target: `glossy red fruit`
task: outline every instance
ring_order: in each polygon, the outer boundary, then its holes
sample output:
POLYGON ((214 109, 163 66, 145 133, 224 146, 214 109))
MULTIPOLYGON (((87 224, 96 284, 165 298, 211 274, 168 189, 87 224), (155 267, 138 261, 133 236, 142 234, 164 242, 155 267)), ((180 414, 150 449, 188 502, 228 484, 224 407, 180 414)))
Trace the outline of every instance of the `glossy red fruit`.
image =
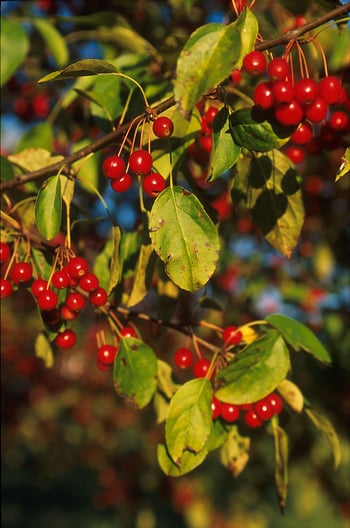
POLYGON ((275 392, 274 392, 270 394, 265 398, 267 401, 272 407, 274 411, 274 414, 279 414, 283 409, 283 401, 281 397, 275 392))
POLYGON ((268 399, 264 398, 254 404, 254 410, 260 419, 260 420, 267 421, 265 420, 270 420, 273 416, 275 414, 274 409, 268 400, 268 399))
POLYGON ((13 291, 13 289, 11 281, 7 279, 1 278, 0 281, 0 296, 1 298, 5 298, 10 297, 13 291))
POLYGON ((176 351, 174 355, 174 362, 176 366, 182 369, 187 369, 191 367, 194 361, 194 356, 192 351, 186 347, 182 347, 177 350, 176 351))
POLYGON ((276 103, 290 103, 293 101, 294 97, 294 89, 293 85, 289 82, 285 81, 278 81, 273 84, 272 92, 273 96, 276 103))
POLYGON ((114 360, 115 357, 117 353, 117 349, 115 346, 108 344, 102 344, 98 349, 97 353, 98 363, 100 363, 103 365, 109 366, 113 364, 114 360))
POLYGON ((94 291, 89 293, 89 302, 95 306, 101 306, 105 304, 107 300, 107 293, 105 289, 101 287, 99 287, 94 291))
POLYGON ((273 87, 272 83, 268 82, 262 82, 257 85, 254 90, 253 97, 254 103, 261 108, 266 109, 272 108, 274 104, 273 90, 272 92, 273 87))
POLYGON ((153 161, 151 154, 148 151, 141 149, 132 152, 129 159, 129 166, 131 171, 136 174, 141 175, 145 175, 151 172, 153 161))
POLYGON ((30 263, 26 262, 18 262, 16 263, 15 263, 10 273, 10 277, 12 281, 16 284, 28 282, 32 277, 32 266, 30 263))
POLYGON ((275 117, 281 124, 287 126, 298 125, 302 121, 303 117, 303 109, 297 101, 293 100, 292 102, 285 104, 277 104, 274 110, 275 117))
POLYGON ((242 79, 242 70, 237 68, 235 70, 234 68, 231 74, 231 79, 234 85, 235 84, 239 84, 242 79))
POLYGON ((210 362, 208 359, 204 358, 199 358, 195 363, 193 367, 193 373, 196 378, 201 378, 206 376, 210 366, 210 362))
POLYGON ((240 411, 239 406, 234 404, 221 402, 221 417, 227 422, 232 422, 237 421, 240 415, 240 411))
POLYGON ((136 332, 133 327, 129 326, 126 326, 120 330, 120 336, 126 338, 131 337, 136 338, 137 336, 136 332))
POLYGON ((254 50, 249 53, 244 57, 243 62, 243 67, 245 71, 249 74, 253 76, 258 76, 263 74, 266 68, 266 59, 264 54, 260 51, 254 50))
POLYGON ((222 338, 223 341, 225 345, 234 345, 240 343, 243 337, 241 332, 237 327, 233 325, 229 325, 223 329, 222 338))
POLYGON ((86 303, 85 298, 78 292, 73 292, 68 295, 66 299, 65 303, 69 309, 73 311, 80 312, 84 307, 86 303))
POLYGON ((89 266, 86 260, 82 257, 73 257, 68 263, 66 266, 66 270, 70 276, 71 276, 76 279, 80 279, 88 272, 89 266))
POLYGON ((214 396, 212 399, 211 407, 212 413, 212 419, 214 420, 218 418, 221 414, 221 402, 214 396))
POLYGON ((334 111, 330 117, 328 122, 331 129, 335 131, 341 131, 346 129, 349 123, 349 118, 347 114, 344 113, 346 112, 340 111, 334 111))
POLYGON ((58 297, 55 291, 54 291, 50 289, 44 289, 37 297, 37 301, 38 305, 41 310, 49 311, 55 309, 57 305, 58 301, 58 297))
POLYGON ((297 129, 294 131, 291 137, 291 141, 296 144, 299 145, 303 145, 309 143, 313 137, 313 128, 308 122, 304 121, 305 122, 301 122, 297 129))
POLYGON ((295 98, 300 104, 305 105, 311 104, 318 96, 319 92, 319 85, 314 79, 310 78, 303 78, 296 82, 294 87, 295 93, 295 98))
POLYGON ((327 117, 328 111, 328 104, 323 97, 319 96, 310 104, 305 108, 305 117, 313 123, 317 123, 323 120, 327 117))
POLYGON ((290 73, 290 68, 289 64, 284 58, 276 57, 269 62, 267 67, 269 76, 271 81, 275 82, 280 81, 284 81, 290 73))
POLYGON ((263 419, 262 421, 254 410, 250 410, 246 412, 245 412, 243 416, 243 418, 245 422, 249 427, 253 428, 257 428, 263 425, 263 419))
POLYGON ((301 163, 304 161, 305 155, 304 149, 298 146, 291 146, 287 148, 286 147, 285 153, 288 158, 296 165, 301 163))
POLYGON ((337 103, 341 95, 342 91, 342 84, 339 78, 335 76, 329 76, 322 78, 319 82, 319 92, 321 97, 329 104, 333 104, 337 103))
POLYGON ((53 273, 52 277, 51 282, 54 287, 58 289, 64 289, 68 287, 69 285, 69 275, 63 270, 59 270, 53 273))
POLYGON ((174 125, 171 119, 165 116, 159 116, 153 123, 153 132, 157 137, 162 138, 170 137, 173 133, 174 127, 174 125))
POLYGON ((254 404, 252 403, 248 403, 246 404, 240 404, 239 406, 240 410, 244 411, 245 412, 253 409, 254 404))
POLYGON ((124 173, 121 177, 111 180, 111 186, 114 191, 119 193, 123 193, 130 189, 132 185, 132 178, 130 174, 128 173, 124 173))
POLYGON ((205 119, 208 125, 212 125, 213 122, 215 118, 219 112, 219 109, 215 106, 209 106, 205 113, 205 119))
POLYGON ((95 291, 99 286, 99 280, 97 276, 93 273, 91 272, 87 272, 82 278, 79 282, 79 287, 83 290, 87 292, 95 291))
POLYGON ((166 182, 162 176, 158 173, 151 173, 145 177, 142 182, 142 187, 146 195, 150 196, 150 197, 154 198, 163 191, 166 187, 166 182))
POLYGON ((79 312, 73 311, 66 305, 65 304, 61 306, 60 313, 62 319, 67 321, 74 320, 78 317, 79 312))
POLYGON ((31 290, 34 297, 37 298, 39 295, 40 294, 47 289, 48 281, 47 281, 44 279, 39 278, 34 280, 31 286, 31 290))
POLYGON ((11 254, 11 250, 10 247, 7 243, 3 242, 0 242, 0 263, 3 263, 7 261, 11 254))
POLYGON ((112 155, 105 159, 103 163, 103 171, 106 177, 113 179, 117 178, 121 178, 125 172, 126 166, 124 161, 121 157, 116 155, 112 155))
POLYGON ((66 349, 72 348, 75 345, 76 341, 76 336, 75 332, 69 329, 67 329, 57 334, 57 335, 54 341, 55 345, 59 348, 66 349))

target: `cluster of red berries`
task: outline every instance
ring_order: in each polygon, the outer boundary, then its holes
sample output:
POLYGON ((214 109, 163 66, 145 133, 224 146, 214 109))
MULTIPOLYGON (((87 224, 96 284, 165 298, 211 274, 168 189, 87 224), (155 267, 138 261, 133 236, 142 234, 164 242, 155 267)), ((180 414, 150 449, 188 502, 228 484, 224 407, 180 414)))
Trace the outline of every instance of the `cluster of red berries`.
POLYGON ((269 420, 275 415, 280 413, 283 408, 283 399, 275 392, 273 392, 268 395, 257 402, 253 403, 238 405, 231 403, 222 402, 214 396, 212 400, 212 417, 214 420, 220 418, 228 423, 236 422, 242 415, 244 423, 252 428, 257 428, 262 426, 265 422, 269 420))
MULTIPOLYGON (((188 347, 182 347, 177 349, 174 355, 174 364, 181 369, 185 370, 193 367, 193 375, 197 378, 205 377, 209 370, 211 363, 209 359, 202 357, 196 359, 194 354, 188 347)), ((235 325, 229 325, 223 329, 221 337, 222 337, 223 347, 225 348, 230 346, 239 344, 242 340, 242 333, 235 325)))
MULTIPOLYGON (((154 198, 166 188, 166 182, 164 178, 161 174, 152 171, 153 163, 152 155, 149 151, 140 148, 131 152, 127 164, 121 155, 112 155, 106 158, 103 163, 103 171, 106 177, 111 180, 111 186, 113 190, 119 193, 126 192, 132 185, 133 181, 132 174, 142 178, 142 186, 143 190, 147 196, 154 198)), ((166 138, 172 135, 174 127, 173 122, 167 116, 161 116, 154 120, 152 128, 154 133, 158 138, 166 138)))
POLYGON ((286 149, 286 154, 296 163, 300 163, 304 158, 304 152, 301 146, 309 144, 316 135, 314 127, 320 123, 327 124, 327 130, 335 134, 343 134, 349 129, 349 117, 341 108, 347 103, 347 95, 340 79, 334 75, 329 75, 317 81, 309 77, 305 77, 295 81, 292 75, 289 62, 281 57, 273 58, 268 64, 264 53, 254 50, 245 56, 243 63, 243 70, 254 78, 267 73, 269 79, 256 85, 253 95, 254 102, 257 107, 272 112, 275 119, 283 126, 296 128, 291 136, 291 142, 294 144, 286 149), (337 108, 331 112, 329 107, 337 108))
MULTIPOLYGON (((97 352, 97 360, 98 368, 103 371, 107 371, 112 367, 113 363, 118 351, 118 346, 113 345, 104 343, 99 346, 97 352)), ((119 334, 119 338, 138 337, 133 327, 129 326, 125 326, 120 330, 119 334)))
POLYGON ((201 113, 201 127, 198 136, 194 142, 188 147, 187 154, 188 159, 193 161, 202 167, 204 167, 209 163, 210 155, 213 145, 213 139, 212 135, 213 131, 213 123, 215 118, 219 111, 217 107, 212 105, 205 109, 203 107, 203 101, 202 101, 196 105, 201 113))
MULTIPOLYGON (((54 342, 57 347, 67 349, 72 347, 76 342, 76 335, 74 331, 68 328, 60 329, 69 321, 75 320, 86 305, 86 298, 95 308, 104 305, 107 300, 107 291, 100 286, 98 277, 89 270, 88 262, 82 257, 74 256, 60 269, 53 272, 49 281, 40 277, 33 279, 33 268, 31 263, 26 261, 16 262, 8 267, 9 278, 1 278, 1 298, 9 297, 12 293, 14 286, 24 285, 30 288, 40 310, 44 322, 52 329, 59 328, 54 342), (66 295, 64 301, 60 302, 60 296, 58 292, 66 289, 66 295)), ((11 250, 8 244, 1 242, 0 251, 1 264, 5 262, 11 257, 11 250)))

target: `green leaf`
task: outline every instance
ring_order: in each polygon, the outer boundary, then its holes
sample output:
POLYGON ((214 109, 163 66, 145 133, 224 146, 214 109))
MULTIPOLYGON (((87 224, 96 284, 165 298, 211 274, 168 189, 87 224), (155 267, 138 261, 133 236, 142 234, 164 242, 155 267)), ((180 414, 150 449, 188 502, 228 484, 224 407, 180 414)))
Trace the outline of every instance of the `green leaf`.
POLYGON ((236 65, 240 52, 240 37, 234 21, 232 24, 226 25, 215 23, 206 24, 192 33, 184 47, 178 59, 176 71, 176 79, 174 83, 174 95, 180 111, 185 118, 189 118, 191 112, 197 101, 209 90, 225 79, 236 65))
POLYGON ((117 285, 120 279, 120 273, 119 250, 121 238, 121 229, 117 226, 113 226, 112 231, 112 235, 110 239, 112 242, 111 261, 109 274, 109 278, 107 290, 108 296, 112 292, 113 288, 117 285))
POLYGON ((342 158, 342 162, 337 172, 335 181, 337 181, 346 175, 350 173, 350 147, 347 147, 347 148, 342 158))
POLYGON ((5 84, 21 65, 27 54, 29 49, 29 41, 26 33, 22 26, 13 20, 9 19, 1 18, 1 65, 0 63, 1 71, 1 86, 5 84))
POLYGON ((132 290, 126 304, 128 307, 133 306, 141 302, 148 292, 148 288, 151 277, 150 277, 148 272, 150 261, 151 256, 153 252, 153 248, 151 244, 146 245, 142 244, 140 250, 136 268, 134 280, 132 290))
POLYGON ((111 63, 104 60, 94 59, 86 59, 84 60, 80 60, 64 68, 64 69, 53 72, 45 76, 38 81, 40 83, 51 81, 70 79, 74 79, 78 77, 96 75, 103 74, 118 73, 115 67, 111 63))
POLYGON ((11 163, 9 162, 7 158, 1 155, 0 158, 0 176, 1 180, 9 180, 13 178, 14 174, 13 167, 11 163))
POLYGON ((279 314, 271 314, 266 317, 266 320, 281 333, 284 338, 291 346, 291 347, 297 351, 303 350, 311 354, 322 363, 330 364, 332 360, 327 351, 312 331, 301 323, 287 316, 279 314))
POLYGON ((210 180, 213 180, 221 176, 224 172, 232 167, 237 161, 241 152, 241 148, 233 142, 229 129, 229 116, 226 107, 225 107, 220 110, 218 115, 215 118, 213 124, 213 148, 211 153, 209 169, 210 180))
MULTIPOLYGON (((16 153, 20 153, 21 151, 26 150, 30 148, 39 148, 42 150, 51 151, 53 143, 53 129, 49 122, 43 122, 42 123, 38 123, 30 128, 20 139, 16 145, 15 150, 16 153)), ((60 156, 60 160, 64 157, 60 156)), ((59 158, 56 155, 55 158, 59 158)))
POLYGON ((74 196, 75 182, 76 181, 64 175, 60 174, 59 176, 61 183, 61 193, 62 199, 65 204, 67 211, 69 210, 72 201, 74 196))
POLYGON ((217 449, 223 445, 226 441, 228 437, 230 430, 230 425, 219 419, 215 419, 213 422, 211 431, 206 447, 209 452, 217 449))
POLYGON ((340 444, 339 439, 335 430, 331 422, 322 413, 315 409, 309 406, 305 407, 305 411, 307 415, 313 423, 318 430, 325 436, 329 443, 333 453, 334 465, 337 469, 341 461, 342 456, 340 444))
POLYGON ((129 402, 134 404, 139 408, 145 407, 151 400, 156 390, 157 384, 157 359, 152 349, 140 339, 130 337, 126 338, 122 337, 119 342, 118 351, 114 363, 113 379, 116 392, 129 402))
POLYGON ((121 235, 121 231, 119 227, 113 227, 111 236, 110 237, 103 248, 96 257, 93 266, 93 271, 98 277, 101 286, 110 294, 113 288, 119 282, 119 261, 118 257, 119 253, 119 244, 121 235), (113 260, 113 265, 111 265, 111 260, 113 260), (112 289, 108 289, 110 285, 112 289))
POLYGON ((164 263, 166 272, 174 283, 184 290, 196 291, 206 284, 214 272, 216 267, 219 251, 219 239, 217 229, 196 196, 180 186, 166 188, 156 199, 151 210, 149 220, 149 232, 154 249, 164 263))
POLYGON ((256 225, 260 228, 268 242, 283 255, 289 259, 299 239, 304 219, 304 210, 302 193, 296 172, 289 159, 277 149, 268 153, 245 157, 237 162, 237 173, 235 185, 240 185, 240 191, 246 200, 246 206, 251 210, 256 225))
POLYGON ((282 381, 286 376, 290 368, 290 361, 288 349, 282 336, 275 330, 269 330, 264 335, 248 345, 234 357, 227 367, 219 372, 216 379, 224 384, 218 390, 215 395, 219 400, 230 403, 243 404, 255 402, 261 399, 274 390, 282 381))
POLYGON ((160 467, 165 474, 169 476, 176 477, 181 476, 188 473, 200 465, 204 460, 208 454, 208 451, 204 448, 200 451, 196 453, 189 451, 184 451, 181 460, 181 464, 175 464, 169 454, 166 448, 162 443, 157 446, 157 457, 160 467))
POLYGON ((237 426, 234 426, 229 433, 225 442, 220 451, 220 460, 222 464, 230 470, 234 477, 237 477, 245 468, 249 460, 250 438, 240 436, 237 426))
MULTIPOLYGON (((90 193, 95 192, 92 190, 98 188, 99 176, 101 164, 101 152, 97 152, 91 155, 82 160, 80 160, 73 165, 76 170, 79 166, 79 171, 78 175, 79 179, 79 182, 86 191, 90 193)), ((92 142, 86 138, 82 140, 75 143, 72 152, 77 151, 87 146, 92 142)))
POLYGON ((52 368, 54 364, 54 358, 53 351, 51 345, 49 341, 44 333, 39 333, 36 338, 34 346, 35 348, 35 355, 43 360, 46 368, 52 368))
POLYGON ((249 52, 253 50, 259 30, 259 25, 258 21, 256 17, 250 9, 245 9, 241 14, 236 21, 236 27, 239 33, 240 37, 240 53, 238 58, 236 62, 235 68, 241 68, 244 58, 249 52))
POLYGON ((288 489, 288 438, 283 428, 278 425, 277 417, 273 417, 271 421, 274 438, 275 456, 275 479, 279 503, 281 511, 283 512, 286 504, 287 493, 288 489))
POLYGON ((52 239, 59 231, 61 226, 62 207, 61 184, 61 179, 57 176, 53 176, 45 181, 41 187, 37 196, 35 207, 35 218, 38 229, 44 237, 48 240, 52 239))
POLYGON ((50 152, 44 149, 40 148, 29 148, 15 154, 8 156, 8 160, 12 163, 18 166, 24 170, 29 172, 37 170, 63 160, 63 156, 52 156, 50 152))
POLYGON ((52 24, 52 23, 47 20, 43 18, 36 18, 32 20, 34 25, 38 30, 42 36, 46 43, 58 67, 64 66, 68 61, 69 57, 68 48, 64 39, 62 36, 52 24))
POLYGON ((31 258, 35 267, 38 276, 47 280, 48 280, 49 277, 52 271, 52 263, 47 261, 45 257, 45 255, 42 251, 32 247, 31 250, 31 258))
POLYGON ((194 453, 199 453, 204 447, 210 435, 212 424, 211 410, 212 392, 212 387, 210 381, 205 378, 198 378, 185 382, 175 394, 170 403, 165 429, 166 440, 166 444, 169 454, 176 465, 181 465, 184 451, 190 451, 194 453))
POLYGON ((162 360, 158 359, 158 389, 169 399, 171 399, 179 387, 177 384, 175 384, 172 377, 173 373, 172 367, 166 362, 162 360))
POLYGON ((254 107, 250 108, 242 108, 232 113, 229 118, 230 130, 233 140, 238 146, 246 148, 248 150, 260 152, 266 152, 275 148, 279 148, 289 140, 291 134, 290 130, 283 127, 276 122, 266 120, 265 115, 254 107))

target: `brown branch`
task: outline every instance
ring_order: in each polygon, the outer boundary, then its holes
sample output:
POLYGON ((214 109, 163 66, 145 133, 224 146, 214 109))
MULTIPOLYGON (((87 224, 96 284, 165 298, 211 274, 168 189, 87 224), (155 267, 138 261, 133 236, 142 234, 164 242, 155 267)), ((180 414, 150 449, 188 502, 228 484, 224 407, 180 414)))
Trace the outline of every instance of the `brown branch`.
MULTIPOLYGON (((116 130, 105 135, 89 145, 69 155, 61 161, 48 166, 41 169, 23 174, 0 184, 0 192, 13 188, 31 181, 50 176, 56 174, 65 167, 69 170, 70 166, 75 162, 83 158, 92 153, 100 150, 114 142, 127 131, 131 123, 130 121, 116 130)), ((350 12, 350 2, 347 3, 308 23, 294 30, 289 31, 277 37, 257 44, 256 49, 261 51, 279 46, 301 37, 310 31, 332 20, 340 18, 350 12)), ((157 113, 161 113, 175 104, 175 97, 170 97, 154 107, 153 110, 157 113)), ((134 121, 136 126, 146 115, 146 113, 137 117, 134 121)))

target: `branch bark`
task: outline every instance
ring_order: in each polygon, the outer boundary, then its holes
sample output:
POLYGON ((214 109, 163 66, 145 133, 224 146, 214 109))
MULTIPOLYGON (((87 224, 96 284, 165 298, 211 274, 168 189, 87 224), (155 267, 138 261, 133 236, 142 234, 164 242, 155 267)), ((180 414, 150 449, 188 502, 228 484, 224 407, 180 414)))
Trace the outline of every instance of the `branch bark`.
MULTIPOLYGON (((127 131, 131 122, 121 126, 116 130, 105 135, 89 145, 69 155, 59 162, 50 165, 41 169, 23 174, 0 184, 0 192, 10 189, 37 179, 51 176, 57 173, 65 167, 69 170, 70 166, 75 162, 85 157, 90 154, 98 151, 113 143, 127 131)), ((296 29, 285 33, 275 38, 264 41, 257 44, 256 49, 261 51, 279 46, 301 37, 312 30, 317 28, 326 23, 333 20, 335 21, 350 12, 350 1, 344 5, 340 6, 320 17, 296 29)), ((168 98, 152 108, 157 113, 161 113, 175 104, 174 96, 168 98)), ((135 118, 135 126, 145 117, 145 113, 135 118)))

